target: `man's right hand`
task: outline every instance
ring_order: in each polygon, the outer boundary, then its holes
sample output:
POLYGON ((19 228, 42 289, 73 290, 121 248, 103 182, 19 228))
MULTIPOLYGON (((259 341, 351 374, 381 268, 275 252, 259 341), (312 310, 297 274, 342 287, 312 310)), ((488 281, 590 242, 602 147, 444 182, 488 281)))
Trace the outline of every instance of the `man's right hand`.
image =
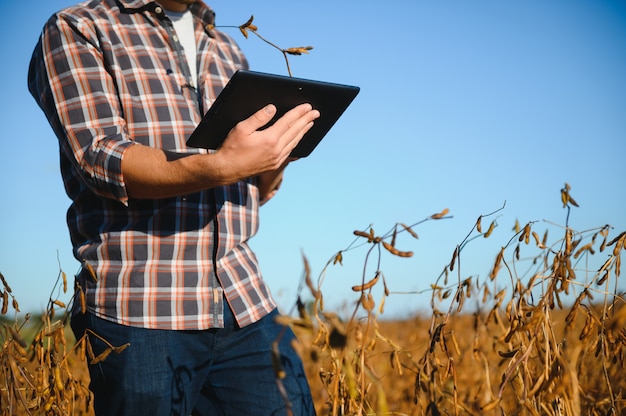
POLYGON ((240 122, 231 130, 221 147, 216 153, 232 170, 232 174, 238 178, 234 181, 257 175, 261 173, 278 169, 284 164, 291 152, 298 144, 304 135, 313 125, 314 120, 319 117, 319 112, 311 108, 311 104, 302 104, 292 109, 280 118, 270 127, 260 130, 264 126, 273 118, 276 112, 276 107, 270 103, 247 119, 240 122))

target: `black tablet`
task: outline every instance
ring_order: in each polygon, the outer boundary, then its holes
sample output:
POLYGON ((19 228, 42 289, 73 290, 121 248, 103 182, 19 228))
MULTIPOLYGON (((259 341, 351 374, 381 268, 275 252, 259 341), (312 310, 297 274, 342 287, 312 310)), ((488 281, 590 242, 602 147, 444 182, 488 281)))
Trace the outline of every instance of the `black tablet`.
POLYGON ((187 141, 187 146, 217 150, 235 124, 249 117, 257 111, 269 104, 274 104, 279 111, 266 127, 270 125, 289 110, 302 103, 309 103, 320 112, 320 116, 290 155, 294 157, 306 157, 312 152, 354 99, 360 90, 359 87, 250 71, 239 70, 233 76, 217 98, 187 141))

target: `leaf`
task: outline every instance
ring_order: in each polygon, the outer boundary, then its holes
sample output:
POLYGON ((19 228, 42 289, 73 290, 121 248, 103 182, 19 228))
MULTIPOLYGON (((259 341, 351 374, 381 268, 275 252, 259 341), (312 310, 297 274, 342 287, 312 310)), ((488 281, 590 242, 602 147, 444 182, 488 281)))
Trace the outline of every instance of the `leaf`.
POLYGON ((431 217, 431 219, 439 219, 443 218, 447 213, 448 215, 449 210, 450 209, 446 208, 444 210, 439 213, 433 214, 431 217))
POLYGON ((410 251, 401 251, 394 247, 390 244, 384 241, 382 241, 383 247, 392 254, 401 257, 412 257, 414 252, 410 251))
POLYGON ((496 225, 495 220, 491 222, 489 227, 486 233, 483 234, 484 239, 485 238, 488 238, 491 234, 495 228, 496 225))
POLYGON ((568 199, 568 195, 565 189, 561 189, 561 199, 564 209, 567 205, 568 199))
POLYGON ((340 250, 336 255, 333 261, 333 265, 334 264, 340 263, 338 264, 343 265, 342 262, 343 256, 342 258, 342 253, 340 250))
POLYGON ((380 277, 380 272, 377 272, 373 279, 361 285, 357 285, 352 287, 352 290, 356 292, 360 292, 371 288, 377 283, 380 277))
POLYGON ((413 238, 417 239, 419 238, 418 235, 412 228, 405 224, 404 223, 400 223, 401 226, 408 232, 410 233, 413 238))
POLYGON ((253 30, 254 31, 258 29, 256 26, 252 24, 254 17, 252 14, 251 16, 244 24, 240 25, 240 28, 253 30))
POLYGON ((289 48, 284 50, 285 53, 293 55, 297 55, 308 54, 308 51, 312 50, 314 48, 311 46, 306 46, 302 47, 295 47, 289 48))
POLYGON ((514 226, 512 230, 516 233, 518 233, 520 230, 520 226, 519 221, 520 220, 516 219, 514 226))
POLYGON ((0 275, 0 279, 3 285, 8 293, 12 293, 11 287, 8 284, 3 274, 1 272, 0 275))
POLYGON ((253 14, 245 23, 239 26, 239 28, 241 32, 246 39, 248 38, 248 30, 255 31, 259 29, 256 25, 252 24, 254 18, 253 14))

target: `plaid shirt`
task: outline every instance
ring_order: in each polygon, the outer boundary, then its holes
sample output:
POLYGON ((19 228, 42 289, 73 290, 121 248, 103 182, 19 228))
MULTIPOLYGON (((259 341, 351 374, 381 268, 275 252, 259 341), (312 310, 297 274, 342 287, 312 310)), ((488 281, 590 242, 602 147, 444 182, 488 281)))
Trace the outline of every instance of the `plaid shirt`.
POLYGON ((75 256, 84 265, 76 280, 84 292, 88 311, 100 317, 126 325, 163 329, 192 330, 223 326, 223 298, 227 299, 241 327, 255 322, 275 308, 275 303, 261 276, 257 260, 247 242, 258 230, 259 191, 255 179, 183 196, 156 200, 137 200, 128 197, 120 162, 126 149, 137 143, 186 154, 205 151, 186 147, 185 141, 236 69, 247 68, 247 61, 231 37, 207 26, 214 22, 214 12, 202 3, 193 4, 197 50, 198 86, 196 91, 172 24, 158 4, 144 0, 92 0, 56 13, 47 23, 33 54, 29 75, 29 89, 45 113, 60 142, 60 164, 66 192, 72 200, 67 219, 75 256))

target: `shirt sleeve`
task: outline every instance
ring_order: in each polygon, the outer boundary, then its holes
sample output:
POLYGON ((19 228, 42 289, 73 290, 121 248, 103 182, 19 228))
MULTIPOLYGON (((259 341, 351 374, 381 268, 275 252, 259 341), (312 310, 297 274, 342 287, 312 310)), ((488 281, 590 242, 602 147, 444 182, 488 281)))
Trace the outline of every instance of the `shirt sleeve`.
POLYGON ((95 25, 90 21, 80 20, 68 15, 57 14, 47 22, 32 57, 29 72, 29 89, 48 119, 60 143, 61 154, 70 160, 78 177, 93 192, 102 197, 114 199, 126 204, 128 196, 121 168, 121 162, 125 149, 135 144, 127 134, 126 122, 123 117, 114 82, 108 71, 100 49, 95 25))

